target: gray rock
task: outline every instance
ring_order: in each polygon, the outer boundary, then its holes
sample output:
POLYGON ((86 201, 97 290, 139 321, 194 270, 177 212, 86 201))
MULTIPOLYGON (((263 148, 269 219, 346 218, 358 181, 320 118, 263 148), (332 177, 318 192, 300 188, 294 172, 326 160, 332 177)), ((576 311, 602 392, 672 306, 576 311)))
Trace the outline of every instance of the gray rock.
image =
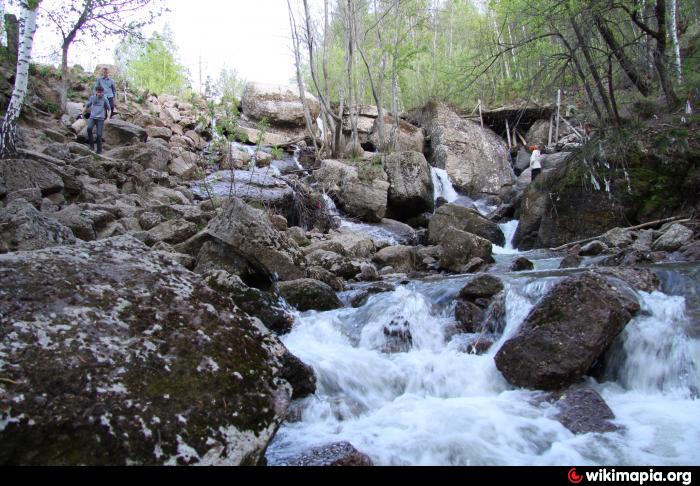
POLYGON ((148 231, 149 237, 146 243, 151 244, 161 241, 174 245, 185 241, 197 233, 197 226, 193 223, 183 219, 174 219, 159 224, 148 231))
POLYGON ((374 119, 369 140, 373 145, 379 149, 382 147, 388 147, 392 139, 392 133, 395 132, 394 139, 395 145, 393 148, 396 152, 409 151, 417 152, 422 154, 424 150, 425 140, 425 135, 422 129, 415 126, 403 120, 399 120, 399 129, 396 131, 396 122, 394 116, 384 115, 383 120, 384 125, 383 130, 383 137, 380 137, 379 130, 379 117, 374 119))
POLYGON ((508 381, 514 386, 549 390, 559 389, 577 382, 591 367, 639 310, 639 303, 624 289, 610 284, 604 278, 588 273, 568 278, 554 287, 532 310, 514 337, 505 342, 495 357, 497 367, 508 381))
MULTIPOLYGON (((299 96, 299 91, 295 88, 287 86, 280 86, 248 82, 245 87, 241 101, 243 114, 254 120, 268 119, 272 125, 288 125, 300 127, 304 125, 304 107, 299 96)), ((305 99, 311 115, 311 119, 315 120, 320 114, 320 103, 311 93, 305 93, 305 99)))
POLYGON ((112 146, 136 144, 140 142, 146 142, 148 136, 145 129, 137 125, 116 118, 111 120, 105 125, 104 134, 105 143, 112 146))
POLYGON ((384 248, 376 253, 373 258, 373 261, 381 267, 391 267, 398 272, 409 272, 416 269, 416 248, 414 247, 399 245, 384 248))
POLYGON ((490 298, 504 290, 504 286, 500 279, 492 275, 486 274, 478 274, 471 279, 459 292, 459 297, 463 299, 472 300, 483 298, 490 298))
POLYGON ((513 185, 515 177, 508 161, 508 149, 504 140, 487 128, 481 128, 478 123, 460 118, 457 114, 443 103, 428 105, 421 114, 422 124, 431 140, 431 165, 445 169, 456 187, 471 196, 498 195, 505 188, 513 185))
POLYGON ((383 157, 383 165, 390 184, 388 195, 389 211, 399 219, 405 220, 426 212, 432 212, 434 208, 434 191, 430 167, 422 152, 409 151, 393 153, 383 157))
POLYGON ((6 159, 0 161, 0 198, 4 197, 6 194, 26 189, 40 189, 42 196, 46 196, 64 190, 64 182, 62 178, 59 174, 46 164, 29 159, 6 159))
POLYGON ((615 432, 620 428, 610 421, 615 419, 615 415, 600 395, 594 390, 590 388, 581 388, 573 390, 569 390, 558 399, 556 405, 559 410, 556 417, 565 427, 575 434, 615 432))
POLYGON ((608 251, 608 247, 602 241, 594 240, 582 246, 579 252, 579 255, 584 256, 592 256, 599 255, 604 252, 608 251))
POLYGON ((512 263, 511 270, 516 272, 533 270, 534 266, 533 262, 528 259, 524 257, 519 257, 512 263))
POLYGON ((475 210, 452 204, 448 204, 438 208, 430 221, 428 230, 429 240, 431 244, 438 244, 443 241, 449 228, 453 228, 480 236, 499 246, 505 246, 505 238, 503 233, 497 224, 487 219, 475 210))
POLYGON ((208 235, 230 246, 232 250, 251 262, 255 262, 269 273, 278 275, 281 280, 293 280, 304 277, 303 265, 304 259, 300 251, 291 245, 284 234, 279 232, 274 229, 263 211, 253 208, 238 198, 233 198, 222 207, 220 213, 210 221, 204 232, 208 235))
POLYGON ((86 205, 79 205, 73 204, 56 213, 54 216, 60 223, 70 228, 74 235, 84 241, 91 241, 97 239, 99 234, 110 224, 115 220, 114 214, 109 211, 103 209, 84 207, 86 205))
POLYGON ((681 224, 676 223, 672 225, 666 232, 653 243, 652 249, 655 251, 675 251, 681 248, 685 244, 689 242, 693 239, 693 231, 681 224))
POLYGON ((320 281, 306 278, 284 282, 279 282, 278 287, 279 291, 285 300, 300 311, 306 311, 310 310, 325 311, 336 309, 342 307, 342 304, 333 290, 330 286, 320 281))
POLYGON ((380 179, 364 180, 360 178, 357 168, 336 160, 323 160, 319 169, 314 171, 314 177, 324 191, 330 194, 341 209, 350 216, 369 222, 378 222, 385 217, 387 209, 389 184, 386 180, 386 174, 379 167, 376 174, 380 179))
POLYGON ((231 300, 210 289, 203 281, 160 252, 153 252, 131 237, 122 237, 68 247, 0 256, 0 308, 6 309, 0 317, 2 332, 0 343, 7 361, 14 364, 2 372, 12 385, 4 383, 0 401, 2 420, 7 424, 0 433, 0 464, 65 465, 261 464, 268 443, 286 414, 292 387, 279 375, 286 350, 277 338, 237 309, 231 300), (47 273, 54 277, 48 284, 47 273))
POLYGON ((473 234, 450 227, 444 234, 440 245, 442 250, 439 261, 440 267, 446 270, 457 273, 465 271, 465 267, 473 258, 479 258, 485 261, 493 261, 491 256, 492 252, 492 245, 490 241, 473 234))
POLYGON ((347 279, 353 278, 358 274, 360 270, 359 266, 354 264, 350 259, 334 252, 319 249, 307 254, 307 260, 310 266, 318 266, 324 268, 336 276, 347 279))
POLYGON ((289 332, 292 328, 294 319, 281 304, 278 296, 247 285, 237 275, 233 275, 223 270, 212 270, 205 273, 203 277, 211 287, 218 292, 231 298, 236 305, 249 315, 260 319, 263 324, 271 331, 279 335, 289 332))
POLYGON ((580 265, 582 260, 581 257, 576 254, 570 254, 563 258, 559 265, 559 269, 574 268, 578 268, 580 265))
POLYGON ((171 158, 170 150, 154 143, 140 143, 136 145, 117 147, 105 153, 105 156, 115 159, 138 163, 145 168, 160 171, 166 171, 171 158))
POLYGON ((339 442, 306 450, 297 456, 287 459, 279 465, 296 466, 313 466, 318 467, 341 466, 374 466, 370 458, 356 449, 349 442, 339 442))
POLYGON ((0 253, 19 251, 35 250, 50 247, 74 244, 76 240, 71 230, 54 219, 40 212, 24 199, 16 199, 0 209, 0 253))

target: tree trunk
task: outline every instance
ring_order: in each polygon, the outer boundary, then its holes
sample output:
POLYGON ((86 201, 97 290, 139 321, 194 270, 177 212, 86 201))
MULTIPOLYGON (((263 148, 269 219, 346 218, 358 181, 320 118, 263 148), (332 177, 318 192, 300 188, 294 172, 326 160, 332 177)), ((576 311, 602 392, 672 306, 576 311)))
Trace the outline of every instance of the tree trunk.
POLYGON ((612 32, 602 18, 597 13, 594 17, 594 21, 599 32, 627 75, 643 96, 647 97, 650 93, 649 87, 645 80, 638 72, 632 61, 626 55, 623 47, 619 45, 612 32))
POLYGON ((67 101, 68 84, 69 80, 68 65, 68 53, 70 45, 65 43, 62 47, 61 74, 60 97, 60 107, 63 113, 66 111, 67 101))
POLYGON ((678 84, 682 84, 682 63, 680 49, 680 44, 678 36, 677 15, 677 0, 670 0, 670 9, 669 13, 670 17, 669 22, 670 35, 674 52, 674 57, 677 82, 678 84))
POLYGON ((5 14, 4 17, 7 40, 8 63, 16 65, 18 58, 20 29, 19 28, 19 23, 16 16, 12 14, 5 14))
POLYGON ((0 128, 0 158, 9 158, 16 154, 17 123, 27 92, 29 73, 29 68, 34 37, 36 30, 36 22, 38 2, 31 8, 26 0, 21 3, 20 37, 14 89, 4 119, 0 128))
POLYGON ((655 37, 656 41, 656 48, 654 52, 654 62, 659 78, 660 83, 665 95, 668 107, 674 110, 679 104, 679 100, 676 94, 671 81, 668 75, 667 61, 666 56, 666 40, 667 36, 666 21, 666 5, 665 0, 657 0, 655 11, 658 25, 658 35, 655 37))
POLYGON ((615 121, 615 117, 607 95, 594 61, 579 27, 576 23, 576 19, 571 17, 570 22, 576 35, 578 42, 586 60, 588 68, 594 80, 595 86, 602 101, 609 119, 615 121))

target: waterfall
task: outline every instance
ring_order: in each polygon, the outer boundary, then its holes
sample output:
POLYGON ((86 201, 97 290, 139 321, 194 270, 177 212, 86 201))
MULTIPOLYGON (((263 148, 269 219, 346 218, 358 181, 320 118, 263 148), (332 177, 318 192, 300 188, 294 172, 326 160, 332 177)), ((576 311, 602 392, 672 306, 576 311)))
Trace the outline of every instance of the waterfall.
POLYGON ((493 244, 493 253, 503 255, 516 254, 520 253, 517 249, 513 248, 513 241, 519 222, 518 220, 512 220, 506 223, 498 224, 505 237, 505 246, 501 247, 493 244))
POLYGON ((441 197, 449 203, 453 202, 458 199, 459 195, 454 188, 450 181, 447 172, 443 169, 439 169, 431 166, 431 172, 434 188, 434 194, 435 200, 441 197))
POLYGON ((373 295, 362 308, 298 314, 293 331, 282 338, 289 350, 314 368, 317 379, 317 393, 300 401, 301 420, 284 424, 266 453, 270 464, 279 463, 308 447, 347 440, 381 465, 504 465, 633 464, 644 463, 674 465, 700 462, 700 400, 694 399, 692 390, 699 387, 697 365, 699 361, 697 341, 684 335, 681 324, 687 320, 685 298, 658 293, 641 295, 642 311, 627 327, 616 343, 613 359, 617 373, 600 384, 589 378, 588 385, 600 392, 624 427, 615 433, 574 435, 554 418, 556 411, 543 392, 515 389, 507 383, 495 367, 494 356, 504 341, 514 334, 537 301, 543 297, 562 277, 517 278, 503 275, 506 292, 506 325, 503 336, 483 355, 465 354, 458 345, 467 335, 452 336, 454 298, 468 277, 411 283, 398 287, 395 291, 373 295))

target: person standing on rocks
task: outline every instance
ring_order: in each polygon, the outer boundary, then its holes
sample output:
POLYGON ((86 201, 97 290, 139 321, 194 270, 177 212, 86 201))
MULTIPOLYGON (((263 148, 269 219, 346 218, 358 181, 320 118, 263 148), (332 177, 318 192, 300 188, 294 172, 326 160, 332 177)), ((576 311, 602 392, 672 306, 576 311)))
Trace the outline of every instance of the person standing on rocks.
POLYGON ((95 94, 98 87, 102 87, 111 109, 111 113, 110 117, 113 117, 115 112, 116 92, 116 86, 114 82, 110 77, 109 73, 109 69, 105 67, 102 71, 102 76, 98 78, 95 87, 95 94))
POLYGON ((93 131, 96 127, 97 154, 101 154, 103 146, 103 138, 104 126, 110 119, 110 110, 111 106, 108 100, 105 96, 105 90, 101 86, 97 86, 95 95, 92 95, 85 107, 86 115, 89 113, 89 118, 87 124, 88 143, 91 150, 94 150, 93 131))
POLYGON ((541 152, 539 146, 534 145, 531 147, 532 153, 530 160, 531 178, 531 182, 534 182, 541 172, 541 152))

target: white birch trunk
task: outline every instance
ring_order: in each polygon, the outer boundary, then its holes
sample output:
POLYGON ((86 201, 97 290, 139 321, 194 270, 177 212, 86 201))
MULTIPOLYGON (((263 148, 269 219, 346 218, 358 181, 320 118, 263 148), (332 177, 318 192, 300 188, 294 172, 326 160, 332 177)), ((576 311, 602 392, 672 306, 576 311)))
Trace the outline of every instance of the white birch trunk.
POLYGON ((677 30, 678 30, 677 21, 677 0, 670 0, 669 25, 670 35, 674 51, 674 64, 678 84, 682 84, 682 63, 680 49, 680 45, 677 30))
POLYGON ((0 45, 5 46, 7 46, 7 42, 6 38, 4 18, 5 13, 4 0, 0 0, 0 45))
POLYGON ((14 89, 0 131, 0 158, 8 158, 16 153, 16 147, 17 123, 27 92, 30 62, 36 25, 38 3, 31 9, 27 0, 22 0, 21 5, 21 15, 19 28, 20 34, 17 64, 14 89))

